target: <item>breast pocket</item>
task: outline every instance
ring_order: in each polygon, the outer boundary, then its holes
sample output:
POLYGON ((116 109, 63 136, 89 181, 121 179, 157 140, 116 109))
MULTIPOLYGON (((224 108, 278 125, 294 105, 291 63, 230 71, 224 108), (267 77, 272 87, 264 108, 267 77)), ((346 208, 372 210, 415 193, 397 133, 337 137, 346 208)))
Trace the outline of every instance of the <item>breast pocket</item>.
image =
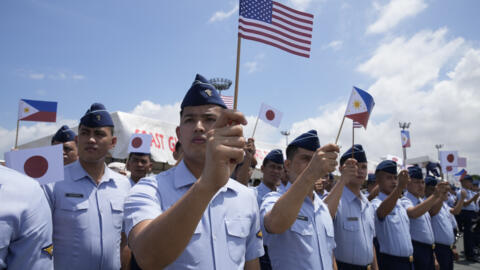
POLYGON ((237 263, 241 262, 241 259, 245 257, 246 247, 246 241, 248 236, 250 232, 251 224, 251 220, 248 218, 235 218, 231 219, 225 219, 225 222, 227 234, 227 243, 230 256, 233 261, 237 263))
POLYGON ((400 215, 398 213, 392 212, 387 216, 389 221, 393 223, 399 223, 400 221, 400 215))
POLYGON ((300 235, 305 236, 310 236, 314 234, 314 230, 313 226, 310 222, 301 220, 296 220, 292 226, 291 226, 290 230, 300 235))
POLYGON ((84 229, 88 228, 89 223, 88 216, 89 202, 87 199, 67 198, 63 198, 59 204, 59 211, 55 211, 55 215, 58 217, 59 222, 67 224, 73 228, 78 229, 84 229))
POLYGON ((359 230, 359 220, 357 217, 355 220, 351 219, 345 219, 343 223, 343 228, 347 231, 355 232, 359 230))
POLYGON ((116 229, 122 228, 123 220, 124 204, 122 200, 111 200, 110 202, 112 214, 112 220, 115 228, 118 228, 116 229))

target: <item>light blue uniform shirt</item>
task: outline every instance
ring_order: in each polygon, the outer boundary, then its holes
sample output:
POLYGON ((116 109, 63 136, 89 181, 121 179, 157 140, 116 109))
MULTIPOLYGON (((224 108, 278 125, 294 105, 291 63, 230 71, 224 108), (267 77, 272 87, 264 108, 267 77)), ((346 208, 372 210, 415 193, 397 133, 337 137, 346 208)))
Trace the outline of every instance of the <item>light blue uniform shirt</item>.
POLYGON ((435 238, 435 242, 438 243, 450 246, 450 245, 454 244, 455 240, 454 231, 454 227, 451 218, 452 215, 450 211, 451 207, 450 209, 445 201, 440 211, 436 215, 432 217, 432 226, 435 238))
MULTIPOLYGON (((260 223, 258 205, 254 193, 245 186, 230 178, 226 185, 220 189, 210 202, 203 215, 187 247, 177 259, 164 269, 243 269, 245 262, 261 257, 264 253, 262 238, 256 235, 260 230, 260 223)), ((182 160, 177 166, 155 176, 144 178, 133 187, 125 202, 125 215, 124 219, 127 234, 141 221, 154 219, 163 213, 182 197, 197 180, 188 169, 182 160)))
POLYGON ((55 269, 87 269, 91 270, 100 269, 120 269, 120 251, 121 233, 123 229, 123 203, 131 186, 126 177, 113 171, 105 165, 105 171, 98 186, 91 178, 78 161, 65 166, 65 180, 44 186, 52 210, 54 230, 53 234, 54 250, 54 263, 55 269))
MULTIPOLYGON (((405 208, 401 204, 399 199, 391 212, 383 219, 379 219, 377 214, 375 214, 375 229, 380 248, 380 252, 390 255, 403 257, 407 257, 413 255, 413 248, 411 240, 409 224, 409 219, 405 208)), ((376 212, 380 205, 388 196, 381 191, 378 196, 373 199, 372 202, 376 212)))
POLYGON ((19 270, 30 269, 49 270, 53 269, 53 263, 52 256, 45 249, 52 245, 52 227, 51 214, 48 203, 40 186, 35 180, 6 167, 0 165, 0 269, 19 270))
POLYGON ((449 192, 448 194, 448 198, 447 203, 449 207, 454 207, 455 205, 456 199, 456 195, 454 195, 449 192))
MULTIPOLYGON (((264 240, 267 246, 272 268, 276 270, 281 269, 289 270, 294 269, 332 269, 332 256, 335 246, 333 222, 327 206, 314 191, 313 193, 314 197, 313 203, 309 197, 305 198, 296 220, 288 230, 281 234, 273 234, 265 233, 264 240)), ((284 192, 272 192, 265 195, 261 208, 261 213, 262 219, 273 207, 284 192)))
POLYGON ((335 235, 335 241, 337 245, 334 252, 337 260, 346 263, 364 266, 373 263, 373 239, 375 235, 375 211, 373 206, 363 194, 360 194, 360 198, 355 195, 348 187, 344 187, 334 221, 335 235))
MULTIPOLYGON (((410 218, 410 232, 412 240, 431 245, 434 243, 434 236, 431 223, 431 217, 428 211, 421 216, 417 218, 410 218)), ((410 209, 408 208, 414 207, 423 202, 423 200, 416 197, 414 195, 407 191, 404 196, 400 199, 402 206, 406 209, 410 209)))
MULTIPOLYGON (((462 188, 457 191, 457 199, 460 199, 461 197, 461 190, 464 189, 466 192, 466 198, 463 200, 466 201, 467 201, 471 199, 475 194, 475 192, 471 191, 471 190, 462 188)), ((478 210, 476 204, 476 202, 472 202, 467 206, 464 205, 462 208, 462 210, 476 211, 478 210)))
POLYGON ((272 190, 265 185, 262 180, 262 182, 256 187, 255 187, 257 199, 258 205, 260 207, 264 197, 267 193, 272 192, 272 190))

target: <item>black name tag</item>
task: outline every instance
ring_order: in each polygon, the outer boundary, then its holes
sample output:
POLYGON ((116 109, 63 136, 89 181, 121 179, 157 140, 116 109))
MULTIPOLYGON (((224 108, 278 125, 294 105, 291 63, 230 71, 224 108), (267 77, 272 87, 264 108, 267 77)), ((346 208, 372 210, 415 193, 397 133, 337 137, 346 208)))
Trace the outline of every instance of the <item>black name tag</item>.
POLYGON ((66 193, 65 196, 67 197, 78 198, 82 198, 84 197, 83 194, 71 193, 66 193))
POLYGON ((308 217, 299 215, 298 214, 297 219, 304 221, 308 221, 308 217))
POLYGON ((348 217, 347 220, 350 221, 358 221, 358 217, 348 217))

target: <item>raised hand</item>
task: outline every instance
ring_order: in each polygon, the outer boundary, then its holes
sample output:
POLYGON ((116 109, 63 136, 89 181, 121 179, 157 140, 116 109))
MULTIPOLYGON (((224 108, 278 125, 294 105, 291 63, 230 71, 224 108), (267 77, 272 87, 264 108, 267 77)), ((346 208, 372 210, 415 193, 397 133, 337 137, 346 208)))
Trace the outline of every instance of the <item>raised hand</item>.
POLYGON ((398 187, 402 190, 404 190, 407 186, 410 181, 410 178, 407 170, 402 170, 398 175, 398 187))
POLYGON ((205 166, 204 167, 201 178, 208 183, 213 188, 218 189, 225 185, 229 178, 236 164, 242 162, 244 155, 245 140, 243 136, 243 129, 242 125, 246 125, 247 122, 243 114, 237 111, 229 110, 223 110, 221 114, 215 123, 212 129, 207 132, 207 140, 205 166))
POLYGON ((314 154, 307 167, 305 172, 312 181, 314 181, 326 175, 331 172, 335 171, 336 167, 338 163, 336 160, 338 156, 339 148, 337 145, 331 144, 327 144, 317 150, 314 154))

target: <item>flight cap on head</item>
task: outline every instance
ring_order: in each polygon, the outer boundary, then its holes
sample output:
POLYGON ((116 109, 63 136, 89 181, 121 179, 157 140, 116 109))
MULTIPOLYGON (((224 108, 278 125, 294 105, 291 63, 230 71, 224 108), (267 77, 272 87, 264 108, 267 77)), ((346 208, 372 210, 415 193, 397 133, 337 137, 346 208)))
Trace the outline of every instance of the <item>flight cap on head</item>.
POLYGON ((221 98, 218 92, 214 86, 205 78, 201 75, 197 74, 195 79, 190 88, 186 94, 181 104, 181 110, 188 106, 199 106, 212 104, 213 105, 217 105, 227 110, 227 108, 224 102, 221 98))

